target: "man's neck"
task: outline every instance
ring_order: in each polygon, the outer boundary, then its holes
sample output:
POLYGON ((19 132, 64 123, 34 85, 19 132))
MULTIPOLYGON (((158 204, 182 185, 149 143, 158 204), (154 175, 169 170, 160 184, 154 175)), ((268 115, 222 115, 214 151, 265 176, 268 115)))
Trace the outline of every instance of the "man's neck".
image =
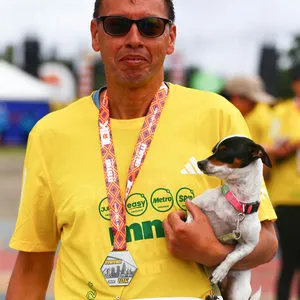
MULTIPOLYGON (((138 118, 146 116, 149 107, 151 103, 161 84, 161 81, 147 86, 132 88, 121 86, 113 86, 108 84, 107 89, 107 95, 109 99, 109 103, 110 117, 116 119, 131 119, 138 118)), ((100 96, 103 97, 103 92, 100 96)))

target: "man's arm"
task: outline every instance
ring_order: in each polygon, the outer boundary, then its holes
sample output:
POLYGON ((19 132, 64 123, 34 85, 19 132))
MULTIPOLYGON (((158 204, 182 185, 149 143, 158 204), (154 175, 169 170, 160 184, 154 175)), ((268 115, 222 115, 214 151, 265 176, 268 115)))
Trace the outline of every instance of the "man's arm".
MULTIPOLYGON (((203 213, 196 205, 187 200, 186 204, 188 209, 193 216, 193 222, 188 224, 184 222, 185 214, 182 212, 174 212, 169 214, 167 218, 163 223, 168 247, 171 253, 178 258, 195 261, 206 266, 215 266, 224 260, 228 253, 232 252, 233 246, 221 244, 217 239, 209 222, 207 217, 203 213)), ((249 269, 268 262, 275 256, 278 247, 278 243, 273 224, 269 221, 265 221, 261 223, 262 227, 259 242, 253 252, 236 264, 235 269, 249 269)))
POLYGON ((34 252, 35 253, 24 252, 20 251, 17 258, 12 274, 9 284, 8 290, 6 296, 6 300, 44 300, 45 298, 47 289, 53 266, 55 252, 44 252, 40 253, 34 252))

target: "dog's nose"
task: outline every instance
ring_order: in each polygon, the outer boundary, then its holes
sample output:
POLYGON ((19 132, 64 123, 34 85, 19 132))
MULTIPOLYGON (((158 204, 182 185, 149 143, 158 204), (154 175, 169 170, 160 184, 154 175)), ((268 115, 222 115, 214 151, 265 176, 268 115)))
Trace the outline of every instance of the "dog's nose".
POLYGON ((203 161, 198 161, 197 163, 198 167, 200 170, 204 170, 206 167, 208 163, 208 161, 206 160, 201 160, 203 161))

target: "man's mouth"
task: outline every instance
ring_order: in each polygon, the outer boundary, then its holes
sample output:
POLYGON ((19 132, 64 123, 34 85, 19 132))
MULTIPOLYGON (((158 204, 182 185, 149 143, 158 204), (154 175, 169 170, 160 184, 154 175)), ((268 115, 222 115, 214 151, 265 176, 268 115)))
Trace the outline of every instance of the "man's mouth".
POLYGON ((145 63, 146 61, 147 60, 143 57, 142 56, 128 55, 129 56, 125 56, 120 59, 120 61, 128 64, 134 65, 138 65, 142 63, 145 63))

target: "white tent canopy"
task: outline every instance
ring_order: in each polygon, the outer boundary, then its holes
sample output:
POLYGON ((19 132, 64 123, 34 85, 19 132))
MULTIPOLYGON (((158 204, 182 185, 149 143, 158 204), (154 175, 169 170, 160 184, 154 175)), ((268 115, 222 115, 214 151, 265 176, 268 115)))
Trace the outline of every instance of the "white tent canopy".
POLYGON ((0 101, 5 101, 44 102, 49 102, 52 97, 52 88, 50 85, 46 84, 32 76, 20 69, 6 62, 7 61, 0 60, 0 101))

